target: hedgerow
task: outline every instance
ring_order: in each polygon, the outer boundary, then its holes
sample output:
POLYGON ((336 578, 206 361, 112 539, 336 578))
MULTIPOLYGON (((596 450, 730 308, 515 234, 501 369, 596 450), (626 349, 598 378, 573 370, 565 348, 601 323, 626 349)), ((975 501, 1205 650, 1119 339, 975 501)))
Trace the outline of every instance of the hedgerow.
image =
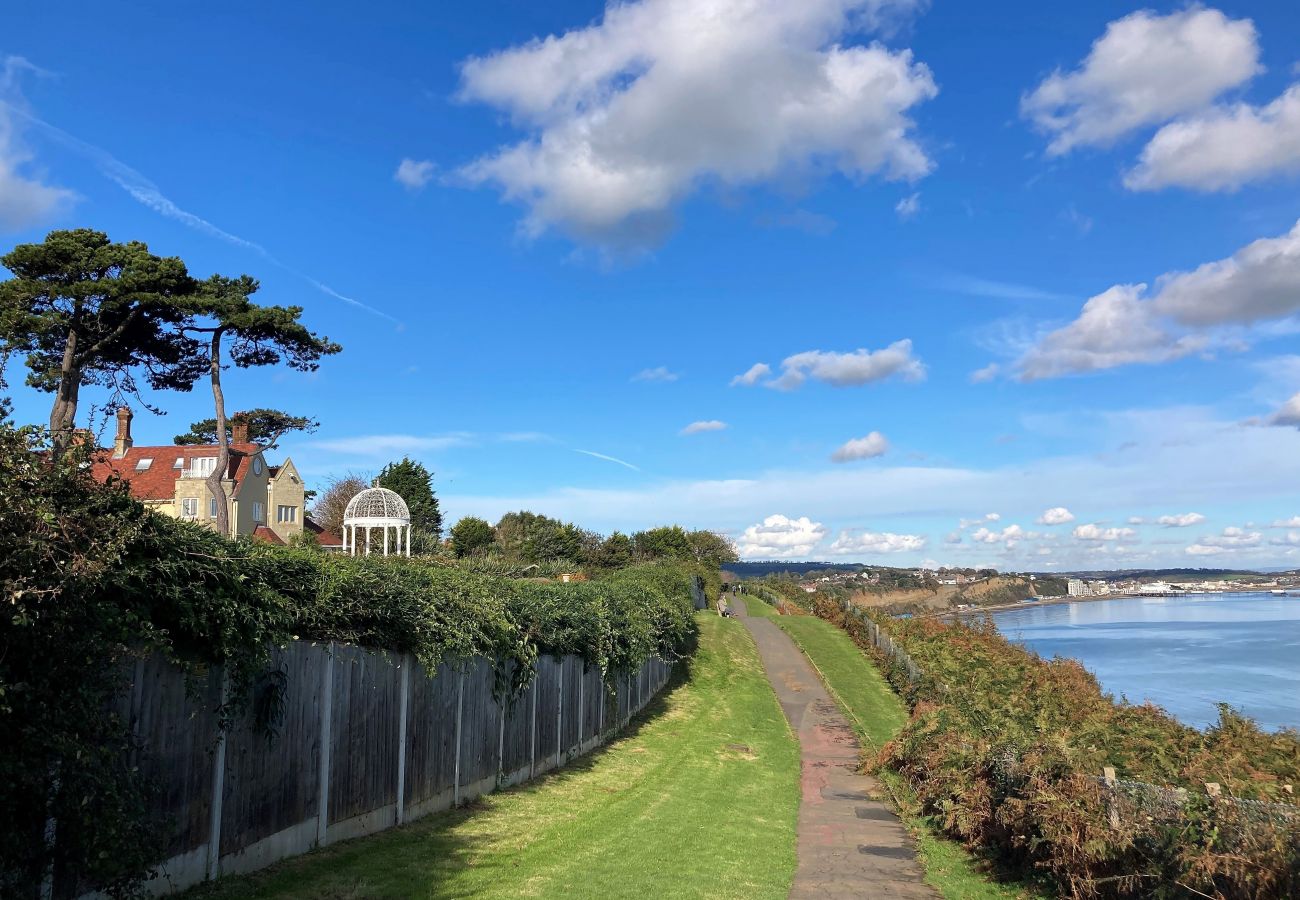
POLYGON ((1047 877, 1062 895, 1074 897, 1171 897, 1276 898, 1300 896, 1300 808, 1291 807, 1300 770, 1300 739, 1294 731, 1267 733, 1225 706, 1218 724, 1204 731, 1184 726, 1155 706, 1115 702, 1077 661, 1046 660, 1004 639, 989 622, 946 624, 933 619, 898 620, 868 612, 924 673, 919 681, 910 680, 903 666, 873 649, 860 614, 846 615, 837 602, 818 601, 817 613, 842 625, 877 662, 912 706, 911 720, 875 762, 902 774, 942 830, 1012 866, 1047 877), (1186 794, 1134 785, 1108 790, 1100 777, 1108 766, 1122 779, 1185 790, 1186 794), (1221 786, 1222 800, 1207 796, 1207 782, 1221 786))
POLYGON ((226 723, 241 713, 274 648, 296 639, 343 641, 415 655, 431 673, 441 660, 481 654, 497 662, 499 696, 505 699, 524 688, 538 654, 575 654, 609 674, 633 670, 654 653, 670 659, 689 645, 695 627, 688 569, 655 565, 617 571, 598 581, 562 584, 487 576, 425 560, 335 557, 315 551, 228 541, 206 528, 157 515, 131 498, 122 484, 96 485, 80 464, 51 466, 34 433, 0 427, 0 592, 6 613, 0 619, 0 796, 0 896, 22 896, 36 889, 51 864, 74 867, 86 887, 124 896, 136 890, 158 857, 158 840, 143 816, 150 787, 130 764, 134 740, 113 703, 123 688, 128 661, 157 651, 196 677, 220 664, 229 683, 228 702, 219 712, 226 723), (45 838, 46 821, 56 822, 55 859, 45 838))

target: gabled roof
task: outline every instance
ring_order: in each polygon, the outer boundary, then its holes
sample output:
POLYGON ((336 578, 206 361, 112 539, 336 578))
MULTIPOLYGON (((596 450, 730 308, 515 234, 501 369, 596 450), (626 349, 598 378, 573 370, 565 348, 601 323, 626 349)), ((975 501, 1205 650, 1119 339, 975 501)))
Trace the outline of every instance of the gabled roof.
MULTIPOLYGON (((184 446, 167 445, 147 447, 136 446, 128 449, 122 457, 114 458, 111 450, 99 451, 92 464, 91 476, 102 483, 115 474, 128 483, 133 496, 138 499, 159 501, 172 500, 175 495, 175 483, 191 466, 195 459, 216 457, 219 453, 218 445, 200 445, 184 446), (138 465, 147 458, 152 461, 146 469, 140 470, 138 465), (175 467, 178 459, 182 460, 181 468, 175 467)), ((253 443, 231 444, 227 478, 234 481, 236 492, 250 468, 249 460, 262 452, 262 447, 253 443)))
POLYGON ((258 524, 252 533, 252 538, 274 545, 279 545, 283 546, 285 543, 276 532, 267 526, 258 524))

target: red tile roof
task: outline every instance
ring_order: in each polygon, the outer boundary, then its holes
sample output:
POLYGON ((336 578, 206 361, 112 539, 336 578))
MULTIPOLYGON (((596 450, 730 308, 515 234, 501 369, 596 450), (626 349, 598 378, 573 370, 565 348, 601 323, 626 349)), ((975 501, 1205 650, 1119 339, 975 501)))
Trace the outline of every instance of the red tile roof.
POLYGON ((323 547, 341 547, 343 543, 342 539, 338 536, 325 530, 323 526, 318 523, 309 516, 304 516, 304 531, 314 534, 317 538, 318 544, 323 547))
MULTIPOLYGON (((200 446, 170 446, 132 447, 120 458, 113 458, 111 450, 100 451, 92 464, 92 476, 101 483, 114 474, 128 482, 132 495, 138 499, 159 501, 172 500, 175 495, 175 483, 190 467, 195 459, 218 456, 219 448, 215 445, 200 446), (151 465, 145 471, 136 471, 137 463, 146 458, 152 459, 151 465), (177 458, 183 459, 182 468, 175 468, 177 458)), ((248 470, 247 461, 262 450, 258 445, 252 443, 232 444, 227 476, 234 481, 237 491, 248 470)))
POLYGON ((273 545, 283 545, 286 543, 274 531, 267 526, 263 525, 257 525, 251 536, 256 540, 260 540, 273 545))

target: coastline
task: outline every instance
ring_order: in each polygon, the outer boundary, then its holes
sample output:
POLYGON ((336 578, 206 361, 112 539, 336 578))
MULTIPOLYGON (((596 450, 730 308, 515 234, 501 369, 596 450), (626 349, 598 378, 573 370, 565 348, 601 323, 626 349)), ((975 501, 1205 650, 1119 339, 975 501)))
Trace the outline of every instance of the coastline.
POLYGON ((1170 599, 1188 597, 1199 597, 1211 595, 1252 594, 1263 593, 1259 588, 1250 589, 1195 592, 1185 592, 1166 594, 1147 594, 1128 592, 1118 592, 1104 595, 1055 597, 1029 602, 1019 602, 961 609, 950 609, 919 616, 915 618, 939 618, 977 616, 988 613, 1019 609, 1080 603, 1090 603, 1111 600, 1134 599, 1170 599))

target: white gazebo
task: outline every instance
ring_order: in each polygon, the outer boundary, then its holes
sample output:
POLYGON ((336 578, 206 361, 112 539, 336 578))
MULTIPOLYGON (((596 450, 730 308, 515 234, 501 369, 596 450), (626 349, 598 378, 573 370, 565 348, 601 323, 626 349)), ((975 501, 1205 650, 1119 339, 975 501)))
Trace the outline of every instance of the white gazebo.
POLYGON ((396 554, 410 556, 411 540, 410 512, 405 502, 396 492, 380 487, 373 487, 361 491, 349 501, 344 514, 343 525, 343 551, 354 556, 358 554, 358 531, 364 531, 364 554, 369 555, 371 551, 371 530, 377 528, 383 530, 383 552, 385 556, 389 555, 390 545, 390 528, 395 532, 396 554))

